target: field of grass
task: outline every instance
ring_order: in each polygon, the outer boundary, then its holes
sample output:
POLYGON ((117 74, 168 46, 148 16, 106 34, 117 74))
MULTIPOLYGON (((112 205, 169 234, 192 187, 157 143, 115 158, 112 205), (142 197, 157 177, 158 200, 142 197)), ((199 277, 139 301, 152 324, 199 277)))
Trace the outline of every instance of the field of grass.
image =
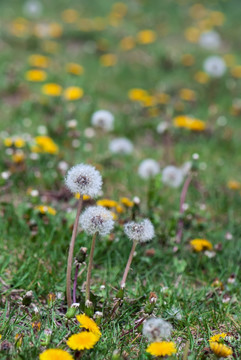
MULTIPOLYGON (((173 329, 170 341, 174 341, 177 352, 168 358, 188 360, 225 358, 225 354, 211 350, 209 339, 216 334, 226 333, 217 346, 225 345, 232 349, 229 359, 241 359, 241 278, 240 274, 241 254, 241 151, 241 91, 240 0, 213 1, 171 0, 96 1, 61 0, 43 1, 1 0, 0 5, 0 80, 0 290, 0 360, 35 360, 47 349, 64 349, 76 359, 118 360, 155 358, 145 351, 150 343, 142 333, 144 320, 155 317, 168 321, 173 329), (111 234, 97 239, 91 281, 91 298, 94 309, 89 315, 97 322, 103 335, 92 349, 76 352, 68 348, 66 340, 81 330, 75 316, 67 316, 66 285, 67 257, 78 201, 65 187, 65 178, 68 168, 81 163, 93 165, 103 176, 102 191, 97 198, 84 200, 84 209, 103 199, 114 200, 115 224, 111 234), (155 229, 155 237, 149 242, 138 244, 127 280, 123 298, 116 297, 132 245, 123 228, 134 217, 138 220, 149 217, 155 229), (188 163, 191 167, 178 187, 173 187, 163 180, 163 169, 171 164, 179 168, 188 163), (93 113, 102 109, 112 112, 114 119, 113 128, 108 131, 95 127, 91 121, 93 113), (144 159, 154 159, 161 168, 153 178, 143 179, 137 170, 144 159), (225 65, 222 76, 212 76, 202 64, 211 56, 219 57, 225 65), (128 154, 114 153, 109 146, 111 140, 124 137, 131 141, 134 150, 128 154), (210 47, 199 44, 202 35, 211 31, 220 39, 210 47), (207 239, 210 245, 197 252, 189 242, 194 239, 207 239), (190 179, 182 213, 180 209, 180 197, 190 179), (129 207, 124 204, 122 198, 129 198, 129 207), (181 225, 183 234, 178 234, 181 225)), ((76 290, 77 314, 85 313, 85 286, 88 255, 85 263, 80 264, 76 290)), ((91 248, 91 236, 80 229, 76 239, 74 254, 79 259, 81 247, 91 248)), ((48 357, 40 360, 68 360, 64 358, 48 357)), ((72 281, 76 266, 72 266, 72 281)))

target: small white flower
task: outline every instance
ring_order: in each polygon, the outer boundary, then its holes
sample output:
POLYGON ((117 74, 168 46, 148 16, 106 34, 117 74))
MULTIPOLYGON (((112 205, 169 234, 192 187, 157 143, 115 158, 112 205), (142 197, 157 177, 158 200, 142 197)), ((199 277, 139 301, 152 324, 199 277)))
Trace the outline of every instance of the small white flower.
POLYGON ((88 127, 90 128, 87 128, 84 130, 84 134, 86 138, 93 138, 95 135, 95 131, 92 127, 88 127))
POLYGON ((162 174, 162 179, 163 183, 171 187, 175 188, 179 187, 182 183, 184 178, 184 175, 183 170, 171 165, 164 168, 162 174))
POLYGON ((143 325, 143 336, 145 336, 149 341, 154 342, 159 341, 163 339, 169 339, 171 336, 172 329, 172 325, 166 321, 160 318, 151 318, 147 320, 146 320, 143 325))
POLYGON ((123 137, 121 138, 117 138, 112 140, 109 144, 109 148, 110 152, 117 154, 128 154, 132 153, 133 149, 133 145, 131 141, 128 139, 123 137))
POLYGON ((138 174, 144 179, 148 179, 157 175, 160 171, 160 167, 157 161, 156 161, 152 159, 144 159, 140 164, 138 170, 138 174))
POLYGON ((124 231, 125 233, 131 240, 141 242, 146 242, 150 240, 154 237, 154 228, 150 220, 149 219, 145 219, 140 222, 141 223, 133 222, 128 222, 124 227, 124 231))
POLYGON ((159 123, 156 129, 157 131, 157 133, 162 134, 169 128, 169 123, 165 121, 163 121, 159 123))
POLYGON ((226 65, 224 61, 221 57, 217 56, 209 56, 204 62, 203 67, 205 72, 212 77, 218 78, 223 76, 226 71, 226 65))
POLYGON ((97 196, 101 189, 102 183, 102 178, 99 172, 93 166, 84 164, 80 164, 73 167, 69 170, 65 179, 65 183, 69 190, 73 193, 79 193, 83 195, 88 195, 91 197, 97 196))
POLYGON ((67 122, 67 127, 72 129, 77 127, 78 123, 76 119, 72 119, 68 121, 67 122))
POLYGON ((2 179, 6 180, 10 177, 11 173, 8 171, 3 171, 1 174, 2 179))
POLYGON ((80 217, 79 221, 81 226, 87 234, 93 235, 97 233, 97 232, 102 236, 108 235, 111 231, 113 228, 114 224, 113 217, 110 211, 105 208, 101 206, 89 206, 83 213, 80 217))
POLYGON ((109 131, 113 129, 114 119, 114 117, 112 113, 106 110, 97 110, 92 116, 91 120, 91 124, 95 127, 101 128, 102 130, 109 131))
POLYGON ((60 161, 58 164, 58 169, 63 172, 66 172, 67 171, 69 167, 68 163, 64 161, 60 161))
POLYGON ((221 39, 219 34, 215 31, 205 31, 200 35, 199 42, 200 46, 206 49, 210 50, 214 49, 214 50, 218 49, 221 45, 221 39))

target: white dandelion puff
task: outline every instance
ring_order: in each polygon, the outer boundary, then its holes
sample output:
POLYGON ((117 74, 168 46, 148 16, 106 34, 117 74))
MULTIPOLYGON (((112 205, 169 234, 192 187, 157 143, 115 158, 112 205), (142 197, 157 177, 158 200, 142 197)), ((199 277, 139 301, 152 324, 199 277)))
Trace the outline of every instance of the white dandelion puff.
POLYGON ((150 220, 149 219, 145 219, 138 223, 136 222, 128 222, 124 227, 124 231, 128 238, 134 241, 141 242, 146 242, 150 240, 154 237, 155 233, 154 232, 154 228, 150 220))
POLYGON ((98 195, 101 189, 102 185, 102 178, 98 170, 96 170, 93 166, 85 164, 80 164, 73 167, 69 170, 65 179, 65 183, 69 190, 73 193, 79 193, 83 195, 89 195, 90 197, 94 197, 98 195))
POLYGON ((184 178, 184 175, 183 170, 171 165, 168 165, 170 166, 165 167, 162 172, 162 179, 163 183, 171 187, 175 188, 179 187, 182 183, 184 178))
POLYGON ((23 7, 23 11, 25 15, 34 18, 36 18, 41 16, 43 11, 43 7, 41 2, 36 0, 32 0, 25 2, 23 7))
POLYGON ((138 171, 139 176, 143 178, 144 179, 148 179, 157 175, 160 171, 160 167, 157 161, 156 161, 152 159, 146 159, 142 161, 139 166, 138 171))
POLYGON ((218 49, 221 45, 221 38, 219 34, 215 31, 205 31, 200 35, 199 42, 200 46, 206 49, 211 50, 215 49, 214 50, 218 49))
POLYGON ((163 339, 169 339, 171 336, 172 329, 173 329, 171 324, 164 320, 160 318, 151 318, 147 320, 146 320, 143 325, 143 336, 144 336, 149 339, 149 341, 153 342, 162 340, 163 339))
POLYGON ((104 236, 109 234, 113 228, 114 224, 113 217, 110 211, 105 208, 101 206, 89 206, 83 213, 80 217, 79 223, 83 229, 87 234, 92 235, 96 234, 97 232, 102 236, 104 236))
POLYGON ((204 71, 209 75, 212 77, 217 78, 222 77, 226 71, 226 65, 224 61, 221 57, 217 56, 211 56, 207 58, 206 59, 203 64, 204 71))
POLYGON ((123 137, 121 138, 117 138, 112 140, 109 144, 109 151, 115 154, 131 154, 133 150, 133 145, 131 141, 128 139, 123 137))
POLYGON ((91 118, 91 124, 95 127, 100 128, 105 131, 110 131, 113 129, 114 121, 114 117, 112 113, 106 110, 99 110, 95 112, 94 112, 91 118))

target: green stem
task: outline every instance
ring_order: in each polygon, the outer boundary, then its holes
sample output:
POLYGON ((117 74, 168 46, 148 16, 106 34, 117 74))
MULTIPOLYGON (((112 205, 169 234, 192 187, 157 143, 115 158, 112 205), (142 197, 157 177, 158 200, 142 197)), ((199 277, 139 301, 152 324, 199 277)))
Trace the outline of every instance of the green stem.
POLYGON ((90 301, 90 286, 91 276, 91 272, 93 265, 93 258, 95 245, 97 234, 96 232, 93 237, 92 242, 90 254, 88 268, 87 274, 86 287, 86 302, 90 301))
POLYGON ((126 265, 125 271, 124 272, 123 277, 121 281, 121 285, 120 285, 123 290, 125 287, 126 281, 130 267, 133 257, 136 247, 137 243, 136 241, 133 241, 132 249, 131 250, 128 261, 126 265))

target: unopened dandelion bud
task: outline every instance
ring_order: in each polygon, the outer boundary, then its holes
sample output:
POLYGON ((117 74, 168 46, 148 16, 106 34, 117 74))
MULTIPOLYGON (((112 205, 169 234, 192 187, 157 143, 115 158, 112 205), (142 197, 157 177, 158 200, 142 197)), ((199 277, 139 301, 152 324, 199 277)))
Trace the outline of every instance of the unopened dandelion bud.
POLYGON ((118 350, 114 350, 112 356, 111 360, 120 360, 121 358, 118 350))
POLYGON ((94 313, 94 308, 93 304, 90 300, 86 300, 85 305, 85 311, 84 311, 87 316, 92 317, 94 313))
POLYGON ((144 309, 145 313, 150 314, 152 313, 155 307, 155 305, 157 301, 157 295, 153 292, 151 292, 149 297, 149 301, 145 307, 144 309))
POLYGON ((28 306, 30 305, 32 301, 33 293, 32 291, 28 291, 23 298, 22 303, 24 306, 28 306))
POLYGON ((24 335, 22 334, 16 334, 15 337, 15 346, 17 349, 21 347, 24 335))
POLYGON ((67 320, 68 319, 74 318, 78 311, 79 305, 81 304, 77 303, 73 303, 69 309, 68 307, 68 309, 65 316, 66 316, 67 320))
POLYGON ((85 247, 81 247, 76 257, 76 260, 77 264, 81 265, 81 264, 85 262, 87 255, 87 248, 85 247))
POLYGON ((53 293, 49 293, 47 296, 47 303, 49 307, 52 307, 56 298, 56 295, 53 293))
POLYGON ((48 329, 45 329, 43 334, 42 334, 40 338, 40 342, 42 346, 48 346, 50 342, 52 333, 52 330, 48 329))
POLYGON ((102 312, 96 311, 93 317, 94 317, 95 321, 97 325, 100 325, 101 321, 103 317, 103 313, 102 312))

